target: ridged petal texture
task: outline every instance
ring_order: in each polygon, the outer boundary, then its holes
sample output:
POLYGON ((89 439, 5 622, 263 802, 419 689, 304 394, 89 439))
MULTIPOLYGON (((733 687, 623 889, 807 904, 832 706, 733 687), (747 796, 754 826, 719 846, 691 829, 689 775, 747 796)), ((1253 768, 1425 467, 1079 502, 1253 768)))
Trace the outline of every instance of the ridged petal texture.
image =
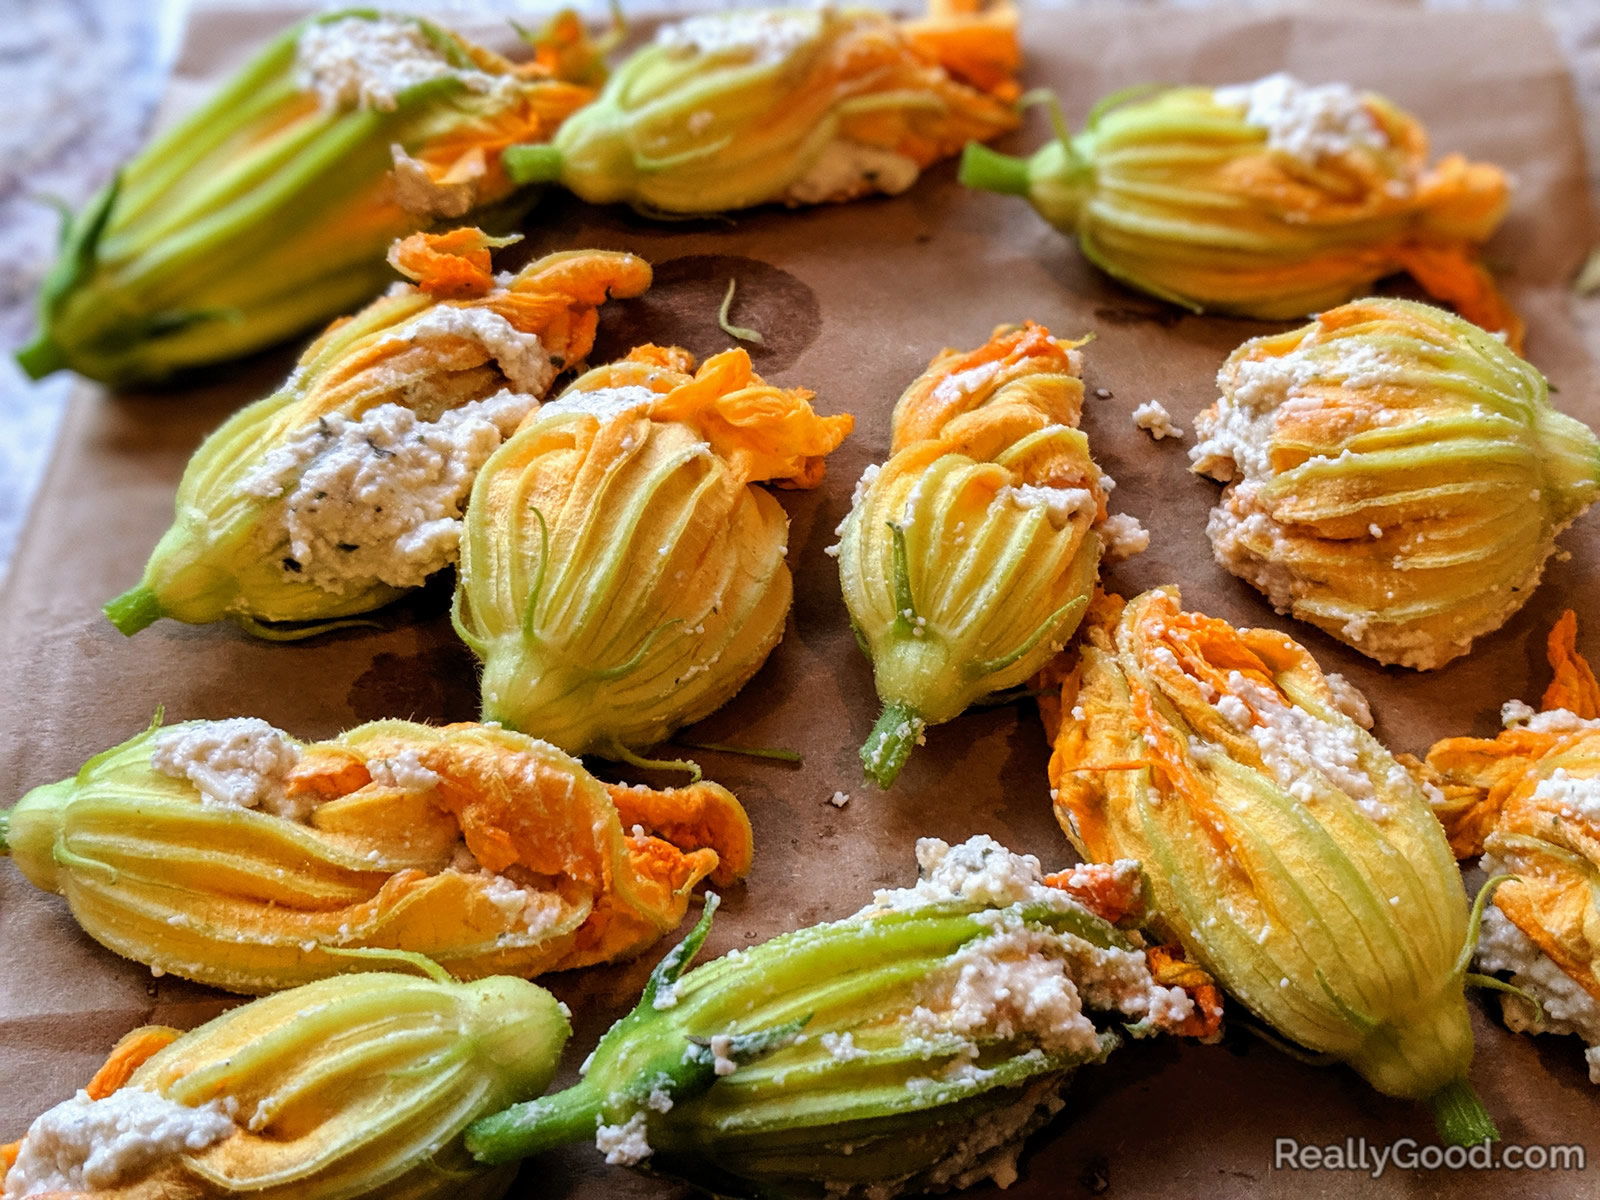
POLYGON ((933 838, 918 841, 919 882, 912 888, 879 891, 873 904, 847 919, 794 931, 683 973, 707 933, 710 916, 658 966, 636 1008, 601 1040, 579 1085, 486 1119, 469 1130, 467 1146, 486 1162, 500 1162, 566 1142, 592 1139, 612 1163, 638 1165, 722 1196, 876 1197, 960 1187, 993 1177, 1003 1187, 1017 1178, 1016 1159, 1023 1138, 1062 1106, 1060 1094, 1072 1069, 1101 1059, 1120 1043, 1119 1025, 1135 1036, 1180 1032, 1195 1006, 1182 989, 1156 983, 1137 942, 1041 877, 1037 859, 1012 854, 987 835, 953 847, 933 838))
POLYGON ((1481 970, 1510 972, 1511 982, 1541 1002, 1543 1020, 1520 995, 1502 996, 1505 1015, 1512 1029, 1581 1034, 1589 1045, 1590 1079, 1600 1083, 1600 868, 1600 685, 1576 647, 1576 617, 1568 610, 1549 635, 1548 656, 1555 675, 1536 712, 1519 702, 1506 706, 1506 728, 1494 739, 1460 737, 1441 740, 1431 748, 1421 772, 1445 797, 1436 808, 1459 858, 1481 855, 1485 874, 1514 876, 1499 884, 1485 913, 1485 932, 1478 959, 1481 970))
POLYGON ((1018 126, 1016 12, 1008 2, 985 12, 964 12, 973 5, 939 3, 923 21, 903 22, 867 8, 755 9, 699 15, 665 27, 620 67, 595 101, 569 121, 550 145, 511 150, 505 160, 513 178, 558 181, 591 203, 626 201, 647 212, 705 213, 774 202, 806 204, 905 191, 926 165, 955 153, 969 140, 986 140, 1018 126))
POLYGON ((821 482, 824 459, 852 429, 850 415, 819 417, 809 405, 810 392, 772 387, 755 375, 742 349, 710 357, 694 375, 686 351, 648 346, 621 362, 589 372, 522 425, 481 471, 468 508, 455 608, 457 630, 483 661, 483 719, 497 720, 577 753, 599 752, 624 757, 722 706, 754 674, 781 637, 793 590, 785 555, 789 524, 781 506, 757 481, 804 489, 821 482))
POLYGON ((510 1183, 510 1172, 484 1169, 462 1148, 462 1131, 476 1118, 539 1094, 549 1083, 570 1030, 562 1008, 550 993, 524 980, 498 977, 470 983, 376 971, 313 983, 243 1005, 185 1034, 157 1026, 136 1030, 120 1041, 107 1064, 79 1097, 42 1116, 24 1142, 0 1149, 0 1171, 15 1158, 8 1184, 19 1189, 49 1167, 69 1189, 42 1194, 113 1200, 219 1200, 246 1196, 269 1200, 340 1200, 371 1195, 393 1200, 495 1200, 510 1183), (159 1128, 152 1145, 112 1152, 118 1113, 147 1115, 144 1129, 159 1128), (88 1161, 96 1150, 108 1161, 88 1161))
POLYGON ((1536 369, 1476 326, 1432 306, 1402 300, 1370 299, 1339 306, 1301 329, 1248 341, 1230 356, 1217 377, 1221 398, 1196 421, 1195 470, 1230 483, 1207 525, 1218 562, 1262 591, 1277 609, 1307 621, 1381 662, 1431 670, 1467 652, 1474 638, 1498 629, 1535 591, 1558 534, 1600 495, 1600 442, 1585 425, 1552 409, 1546 382, 1536 369))
POLYGON ((1129 286, 1188 308, 1269 319, 1298 318, 1337 305, 1367 290, 1376 279, 1400 271, 1411 273, 1428 292, 1489 329, 1507 331, 1515 345, 1523 327, 1476 256, 1508 208, 1509 182, 1502 170, 1452 154, 1430 168, 1422 123, 1381 96, 1336 84, 1313 88, 1282 74, 1233 88, 1183 87, 1149 94, 1119 92, 1095 106, 1082 133, 1049 143, 1028 160, 1007 159, 976 148, 963 165, 964 183, 1024 195, 1051 224, 1076 237, 1086 257, 1129 286))
POLYGON ((585 359, 594 341, 598 307, 610 296, 638 296, 652 281, 649 265, 628 253, 568 250, 536 260, 507 280, 497 281, 490 270, 490 249, 505 242, 469 228, 444 234, 416 234, 392 246, 390 258, 416 284, 399 286, 352 317, 335 323, 307 350, 283 388, 238 412, 202 444, 185 471, 175 502, 175 522, 151 554, 141 585, 106 606, 109 617, 129 635, 164 616, 195 624, 230 618, 264 637, 317 633, 324 623, 379 608, 456 560, 463 509, 477 470, 541 399, 562 369, 585 359), (264 623, 311 623, 282 629, 264 623))
POLYGON ((61 258, 41 291, 39 335, 19 358, 35 377, 63 366, 116 385, 161 379, 188 368, 222 362, 282 341, 372 298, 392 280, 382 255, 393 239, 468 215, 509 224, 514 186, 500 165, 500 151, 509 145, 543 141, 595 92, 557 75, 581 56, 549 46, 538 61, 516 65, 427 21, 364 10, 314 17, 283 32, 204 104, 150 144, 64 230, 61 258))
POLYGON ((1046 721, 1055 742, 1050 771, 1058 820, 1080 853, 1093 862, 1139 859, 1148 875, 1155 924, 1260 1020, 1300 1046, 1347 1061, 1380 1092, 1423 1100, 1448 1092, 1464 1078, 1473 1050, 1463 983, 1469 921, 1461 880, 1423 787, 1341 708, 1320 669, 1305 649, 1277 631, 1235 628, 1217 619, 1181 610, 1177 589, 1164 587, 1128 601, 1100 596, 1082 628, 1078 656, 1046 721))
POLYGON ((1071 638, 1097 577, 1101 540, 1092 527, 1105 518, 1105 495, 1084 434, 1076 428, 1083 400, 1078 351, 1036 324, 998 328, 987 344, 971 352, 944 350, 905 392, 894 410, 891 458, 865 472, 839 534, 840 580, 853 626, 871 660, 884 713, 861 754, 867 774, 887 788, 927 726, 952 720, 976 700, 1027 679, 1071 638))
POLYGON ((695 884, 708 875, 725 884, 743 876, 750 864, 751 832, 745 813, 731 793, 710 782, 662 791, 601 783, 560 750, 519 733, 481 725, 426 726, 402 721, 371 722, 326 742, 302 744, 255 718, 153 728, 89 761, 75 778, 33 789, 4 817, 9 853, 34 885, 64 895, 82 928, 105 946, 152 968, 237 991, 260 993, 360 968, 362 947, 421 952, 463 978, 502 973, 526 976, 631 956, 679 924, 695 884))

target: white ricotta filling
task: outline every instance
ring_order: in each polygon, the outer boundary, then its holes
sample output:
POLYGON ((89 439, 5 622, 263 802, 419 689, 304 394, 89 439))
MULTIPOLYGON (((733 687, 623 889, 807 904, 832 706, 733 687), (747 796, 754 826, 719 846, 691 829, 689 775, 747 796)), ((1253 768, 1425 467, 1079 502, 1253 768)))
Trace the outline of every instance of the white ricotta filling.
POLYGON ((91 1100, 86 1090, 46 1111, 32 1123, 21 1145, 15 1164, 5 1176, 4 1199, 11 1200, 57 1191, 84 1192, 117 1187, 167 1156, 203 1151, 238 1129, 217 1100, 191 1108, 144 1089, 124 1087, 99 1100, 91 1100))
MULTIPOLYGON (((1476 954, 1477 968, 1486 972, 1510 972, 1512 984, 1532 994, 1542 1007, 1545 1020, 1541 1025, 1533 1008, 1515 995, 1502 994, 1502 1013, 1508 1027, 1517 1032, 1577 1034, 1589 1045, 1586 1054, 1591 1082, 1600 1084, 1600 1003, 1583 987, 1563 971, 1492 902, 1485 907, 1476 954)), ((1479 863, 1490 876, 1506 871, 1506 865, 1486 854, 1479 863)))
POLYGON ((358 107, 394 111, 400 94, 417 85, 444 78, 457 78, 472 92, 485 93, 505 85, 513 78, 455 66, 436 48, 416 22, 386 18, 368 19, 353 16, 309 25, 298 39, 296 50, 296 77, 302 87, 315 93, 323 110, 340 111, 358 107))
POLYGON ((1097 528, 1102 541, 1102 561, 1109 564, 1125 560, 1148 549, 1152 537, 1149 532, 1136 517, 1129 514, 1111 514, 1097 528))
POLYGON ((1593 824, 1600 824, 1600 777, 1587 777, 1573 776, 1564 768, 1556 768, 1552 773, 1539 781, 1534 789, 1531 800, 1556 809, 1568 818, 1580 820, 1593 824))
POLYGON ((1374 722, 1369 703, 1363 692, 1343 675, 1338 673, 1326 673, 1325 679, 1333 695, 1335 703, 1340 710, 1364 729, 1371 730, 1374 722))
POLYGON ((172 778, 187 780, 201 792, 202 804, 261 810, 300 821, 307 815, 300 804, 289 800, 285 793, 287 779, 299 761, 300 752, 285 733, 259 718, 232 718, 223 720, 189 723, 160 731, 152 738, 150 764, 153 770, 172 778))
MULTIPOLYGON (((1302 803, 1309 803, 1321 788, 1331 787, 1345 794, 1372 820, 1381 822, 1393 815, 1380 798, 1363 756, 1363 739, 1353 720, 1350 726, 1323 719, 1296 705, 1287 705, 1274 693, 1235 671, 1228 674, 1227 693, 1216 701, 1217 712, 1240 732, 1249 734, 1278 785, 1302 803)), ((1394 761, 1387 774, 1385 785, 1399 792, 1416 786, 1404 768, 1394 761)))
POLYGON ((1542 733, 1574 733, 1600 729, 1600 721, 1580 718, 1568 709, 1535 710, 1520 700, 1512 700, 1503 704, 1501 712, 1502 723, 1506 728, 1519 727, 1542 733))
POLYGON ((847 200, 866 194, 898 195, 912 186, 920 175, 920 168, 915 160, 895 152, 842 139, 834 139, 828 143, 800 177, 790 184, 784 199, 792 204, 811 204, 847 200))
POLYGON ((634 1113, 625 1123, 614 1125, 598 1124, 596 1132, 595 1147, 605 1155, 607 1165, 633 1166, 643 1161, 654 1153, 646 1138, 646 1114, 642 1111, 634 1113))
MULTIPOLYGON (((1041 510, 1054 530, 1062 530, 1076 517, 1085 512, 1093 512, 1098 508, 1094 493, 1082 488, 1064 488, 1022 484, 1003 486, 996 492, 992 504, 1009 505, 1025 511, 1041 510)), ((908 499, 908 509, 912 502, 908 499)))
POLYGON ((415 750, 407 749, 392 757, 368 760, 366 766, 373 783, 410 792, 428 792, 441 783, 441 777, 421 763, 415 750))
POLYGON ((419 586, 432 574, 455 561, 459 549, 464 505, 480 467, 538 402, 536 396, 506 390, 442 413, 436 421, 422 420, 407 407, 392 403, 375 406, 356 421, 337 413, 319 419, 270 452, 242 486, 247 493, 267 498, 285 495, 284 517, 290 550, 285 572, 336 595, 376 580, 398 589, 419 586))
POLYGON ((766 63, 778 62, 820 34, 823 15, 820 11, 756 9, 699 15, 661 27, 656 36, 656 44, 671 50, 766 63))
POLYGON ((464 178, 449 182, 435 181, 424 163, 406 154, 401 144, 392 144, 391 148, 394 201, 407 212, 429 220, 464 217, 477 203, 479 188, 488 172, 480 159, 464 178))
POLYGON ((625 386, 584 390, 569 389, 556 399, 547 403, 542 411, 546 415, 581 413, 595 417, 603 424, 647 406, 659 398, 659 394, 644 385, 625 385, 625 386))
POLYGON ((932 397, 944 404, 957 403, 988 387, 1002 368, 1003 363, 997 360, 982 363, 969 369, 946 376, 933 388, 932 397))
POLYGON ((1367 110, 1359 94, 1344 83, 1310 86, 1284 73, 1275 73, 1249 84, 1216 89, 1213 94, 1218 105, 1243 109, 1245 123, 1266 130, 1268 147, 1314 167, 1324 156, 1342 155, 1359 147, 1382 149, 1389 144, 1384 132, 1367 110))
POLYGON ((1185 431, 1173 424, 1169 413, 1159 401, 1151 400, 1140 405, 1131 413, 1134 426, 1148 432, 1154 440, 1159 441, 1169 437, 1182 438, 1185 431))

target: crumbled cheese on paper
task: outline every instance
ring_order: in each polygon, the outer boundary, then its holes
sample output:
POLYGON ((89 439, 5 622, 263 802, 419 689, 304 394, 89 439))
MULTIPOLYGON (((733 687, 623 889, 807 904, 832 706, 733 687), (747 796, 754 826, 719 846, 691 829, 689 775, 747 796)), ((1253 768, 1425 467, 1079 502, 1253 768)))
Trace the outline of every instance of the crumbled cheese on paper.
POLYGON ((1159 441, 1169 437, 1181 439, 1184 435, 1184 430, 1174 425, 1168 412, 1159 401, 1151 400, 1138 406, 1132 413, 1132 421, 1135 426, 1148 432, 1154 440, 1159 441))

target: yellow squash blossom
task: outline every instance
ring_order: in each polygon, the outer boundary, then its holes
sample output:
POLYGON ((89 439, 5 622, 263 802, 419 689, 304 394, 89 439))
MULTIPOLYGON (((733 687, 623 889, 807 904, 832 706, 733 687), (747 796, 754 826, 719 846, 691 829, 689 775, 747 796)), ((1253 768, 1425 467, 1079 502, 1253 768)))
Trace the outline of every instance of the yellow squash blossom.
POLYGON ((510 145, 546 141, 568 115, 593 97, 593 89, 561 78, 569 68, 585 77, 592 55, 572 43, 582 29, 548 41, 534 62, 517 64, 420 18, 356 10, 310 17, 281 34, 202 106, 151 143, 65 227, 60 259, 41 289, 39 333, 17 357, 34 378, 63 367, 115 385, 160 380, 185 369, 225 361, 282 341, 372 298, 394 278, 382 259, 395 238, 467 217, 507 225, 522 211, 499 156, 510 145))
POLYGON ((1519 343, 1522 326, 1478 258, 1478 248, 1495 230, 1508 206, 1509 180, 1499 168, 1451 155, 1429 168, 1426 132, 1419 121, 1381 96, 1336 84, 1313 87, 1280 73, 1240 87, 1180 87, 1137 98, 1119 92, 1094 108, 1082 133, 1061 135, 1028 159, 1009 158, 972 145, 962 161, 962 181, 970 186, 1023 195, 1053 225, 1076 237, 1086 257, 1127 285, 1187 308, 1268 319, 1299 318, 1346 301, 1395 271, 1409 272, 1433 297, 1456 306, 1464 316, 1519 343))
POLYGON ((1459 858, 1483 855, 1480 865, 1489 876, 1511 875, 1497 886, 1485 915, 1477 962, 1483 971, 1508 972, 1518 992, 1502 997, 1505 1020, 1514 1030, 1579 1034, 1586 1041, 1590 1080, 1600 1084, 1600 828, 1600 685, 1576 647, 1576 617, 1568 610, 1549 635, 1548 655, 1555 674, 1537 712, 1515 700, 1505 707, 1506 728, 1494 740, 1462 737, 1441 740, 1430 749, 1422 772, 1446 797, 1438 809, 1459 858))
POLYGON ((631 956, 679 923, 698 880, 734 881, 747 873, 751 854, 750 824, 735 797, 714 783, 663 791, 602 783, 553 746, 505 729, 469 723, 438 728, 398 720, 366 724, 328 741, 303 744, 256 718, 238 718, 153 728, 90 760, 75 777, 34 789, 0 819, 0 845, 35 886, 63 895, 84 930, 111 950, 162 971, 240 992, 263 993, 360 967, 353 950, 380 948, 421 952, 463 978, 502 973, 526 976, 631 956))
POLYGON ((86 1088, 38 1117, 20 1141, 0 1148, 0 1184, 7 1199, 76 1200, 338 1200, 380 1195, 387 1200, 497 1200, 511 1183, 511 1172, 482 1168, 464 1151, 462 1134, 471 1121, 542 1093, 551 1080, 570 1029, 563 1007, 545 989, 507 976, 459 984, 433 967, 430 977, 370 972, 319 981, 243 1005, 187 1033, 161 1026, 145 1026, 124 1037, 86 1088))
POLYGON ((924 21, 902 22, 875 10, 856 8, 759 8, 702 14, 667 26, 617 70, 594 103, 573 117, 550 144, 512 148, 503 156, 508 174, 520 182, 557 181, 591 203, 626 202, 648 213, 709 213, 767 203, 808 204, 905 191, 925 167, 958 151, 968 140, 986 140, 1016 127, 1016 12, 1009 3, 981 13, 962 3, 941 5, 924 21))
POLYGON ((891 784, 927 726, 952 720, 978 699, 1026 680, 1072 636, 1098 574, 1106 493, 1078 422, 1082 406, 1081 358, 1074 346, 1029 323, 998 329, 985 346, 971 352, 943 351, 905 392, 894 410, 891 458, 865 472, 839 534, 840 579, 853 627, 871 660, 883 712, 860 754, 866 774, 884 788, 891 784))
POLYGON ((483 716, 578 752, 627 757, 724 704, 755 672, 781 637, 793 590, 785 558, 789 521, 778 502, 756 482, 808 489, 822 480, 824 457, 839 445, 854 423, 849 415, 818 417, 805 391, 775 388, 753 373, 747 353, 736 349, 710 358, 692 375, 689 354, 647 345, 619 363, 589 371, 527 421, 481 470, 467 511, 454 613, 459 634, 483 661, 483 716))
POLYGON ((1423 787, 1347 713, 1309 652, 1275 630, 1244 629, 1181 608, 1176 588, 1162 588, 1128 601, 1099 596, 1083 626, 1076 663, 1066 672, 1054 718, 1051 777, 1057 818, 1080 853, 1093 862, 1138 859, 1149 878, 1154 925, 1256 1017, 1294 1043, 1347 1062, 1382 1093, 1429 1101, 1445 1138, 1467 1144, 1493 1135, 1493 1126, 1465 1080, 1474 1048, 1463 987, 1470 950, 1468 909, 1459 874, 1423 787))
POLYGON ((1245 342, 1218 372, 1219 400, 1196 420, 1195 471, 1229 483, 1207 526, 1218 562, 1265 593, 1276 609, 1311 623, 1382 663, 1431 670, 1466 652, 1475 638, 1499 628, 1534 592, 1558 535, 1600 495, 1600 440, 1582 423, 1552 409, 1545 378, 1499 339, 1438 308, 1409 301, 1371 298, 1333 308, 1302 328, 1245 342))
POLYGON ((237 413, 203 443, 185 471, 176 499, 174 523, 152 553, 141 584, 106 605, 107 616, 130 636, 163 616, 195 624, 227 618, 262 636, 304 636, 338 619, 382 607, 456 559, 462 510, 477 470, 543 397, 561 371, 585 359, 596 335, 597 307, 611 296, 638 296, 652 281, 649 265, 627 253, 567 250, 536 260, 508 279, 490 273, 490 248, 505 243, 469 228, 438 235, 418 234, 394 244, 389 259, 411 280, 351 317, 336 322, 307 350, 283 388, 237 413))

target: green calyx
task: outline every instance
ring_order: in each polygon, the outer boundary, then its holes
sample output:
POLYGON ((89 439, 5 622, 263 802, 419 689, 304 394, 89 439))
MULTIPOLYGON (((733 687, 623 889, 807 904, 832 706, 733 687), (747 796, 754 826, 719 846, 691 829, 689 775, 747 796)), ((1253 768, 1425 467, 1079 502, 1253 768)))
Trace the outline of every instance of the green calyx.
POLYGON ((146 628, 164 615, 160 600, 153 590, 143 583, 117 596, 103 607, 104 614, 118 630, 126 636, 131 636, 146 628))
POLYGON ((523 185, 557 182, 561 180, 563 165, 563 156, 561 151, 553 145, 521 145, 507 148, 502 154, 501 161, 506 173, 515 183, 523 185))
POLYGON ((922 740, 926 725, 920 716, 908 706, 897 704, 886 704, 868 738, 861 748, 860 756, 866 776, 881 788, 887 789, 893 784, 915 746, 922 740))

